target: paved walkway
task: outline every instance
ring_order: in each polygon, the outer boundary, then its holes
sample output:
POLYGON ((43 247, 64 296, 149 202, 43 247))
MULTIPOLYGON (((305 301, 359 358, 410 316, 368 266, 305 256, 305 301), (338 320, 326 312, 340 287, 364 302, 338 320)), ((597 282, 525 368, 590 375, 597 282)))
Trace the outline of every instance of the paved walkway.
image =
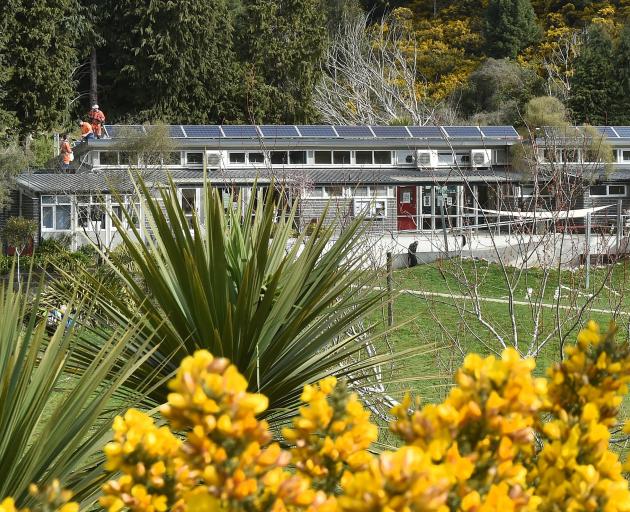
MULTIPOLYGON (((400 289, 394 291, 421 297, 433 297, 472 301, 471 296, 446 293, 407 289, 400 289)), ((558 308, 562 310, 574 311, 581 306, 570 306, 552 303, 538 303, 526 301, 514 300, 512 304, 523 306, 538 306, 551 309, 558 308)), ((608 309, 592 308, 587 311, 596 313, 628 315, 630 313, 622 310, 617 311, 608 309)), ((509 303, 509 299, 500 298, 482 297, 478 297, 479 302, 485 302, 503 304, 509 303)), ((385 288, 380 287, 376 288, 381 290, 385 288)))

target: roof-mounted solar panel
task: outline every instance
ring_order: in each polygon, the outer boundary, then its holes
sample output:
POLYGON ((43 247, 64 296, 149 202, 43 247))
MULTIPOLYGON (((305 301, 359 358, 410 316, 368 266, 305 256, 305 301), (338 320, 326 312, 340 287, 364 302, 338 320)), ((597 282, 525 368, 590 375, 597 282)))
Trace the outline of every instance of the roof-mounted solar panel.
POLYGON ((484 126, 479 128, 484 137, 510 138, 518 138, 519 136, 517 132, 513 126, 484 126))
MULTIPOLYGON (((172 138, 184 138, 185 136, 182 126, 178 125, 168 125, 167 128, 168 136, 172 138)), ((158 125, 145 125, 145 129, 146 133, 150 133, 158 129, 158 125)))
POLYGON ((113 138, 122 138, 135 137, 142 136, 146 134, 144 126, 140 125, 105 125, 105 130, 108 137, 113 138))
POLYGON ((259 128, 264 138, 265 137, 273 138, 282 137, 299 137, 299 134, 295 126, 289 125, 260 125, 259 128))
POLYGON ((222 128, 223 132, 226 137, 241 138, 257 138, 259 135, 255 125, 223 125, 222 128))
POLYGON ((408 126, 407 128, 413 137, 418 138, 443 138, 443 134, 439 126, 408 126))
POLYGON ((332 126, 328 125, 298 125, 297 128, 302 136, 303 137, 327 137, 336 138, 337 135, 332 126))
POLYGON ((446 126, 442 128, 444 129, 448 137, 453 138, 481 137, 481 132, 477 126, 446 126))
POLYGON ((372 131, 376 137, 393 138, 407 138, 410 136, 405 126, 371 126, 372 131))
POLYGON ((630 126, 614 126, 613 128, 620 138, 630 138, 630 126))
POLYGON ((347 126, 335 125, 335 129, 340 137, 357 138, 364 138, 366 137, 373 138, 374 136, 372 132, 368 126, 347 126))
POLYGON ((218 138, 222 137, 222 135, 220 127, 216 125, 185 125, 182 127, 187 137, 192 138, 218 138))
POLYGON ((597 126, 596 129, 603 135, 609 138, 618 138, 619 136, 613 128, 614 127, 608 126, 597 126))

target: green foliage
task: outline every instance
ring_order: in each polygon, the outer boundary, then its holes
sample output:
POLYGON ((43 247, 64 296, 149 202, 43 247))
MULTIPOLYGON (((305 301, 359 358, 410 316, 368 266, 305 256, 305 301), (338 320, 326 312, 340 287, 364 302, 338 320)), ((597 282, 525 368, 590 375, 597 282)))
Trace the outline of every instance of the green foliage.
POLYGON ((525 48, 538 41, 540 32, 535 13, 529 0, 490 0, 485 14, 485 25, 484 29, 488 55, 499 58, 505 57, 514 58, 525 48))
POLYGON ((237 81, 235 73, 235 56, 232 46, 233 33, 232 16, 226 0, 184 0, 177 2, 166 0, 153 1, 149 4, 143 0, 120 2, 108 0, 99 7, 107 12, 103 34, 106 40, 105 47, 99 54, 104 67, 102 78, 104 103, 108 105, 109 116, 140 121, 159 119, 167 122, 204 123, 234 116, 234 110, 230 100, 235 98, 234 88, 237 81))
POLYGON ((77 0, 7 0, 2 11, 2 23, 10 37, 0 52, 4 63, 9 66, 9 77, 5 85, 6 91, 1 109, 14 113, 19 121, 19 131, 23 134, 52 129, 69 121, 68 114, 74 94, 74 71, 78 62, 76 47, 80 34, 79 29, 80 8, 77 0))
POLYGON ((248 119, 258 122, 292 123, 311 122, 317 118, 312 106, 312 95, 314 86, 320 75, 319 61, 323 54, 326 38, 325 20, 322 16, 319 0, 253 0, 248 3, 238 25, 243 28, 241 46, 244 65, 244 109, 248 119))
POLYGON ((6 242, 15 248, 18 253, 21 253, 28 244, 37 231, 37 224, 33 220, 20 217, 10 217, 7 221, 3 233, 3 237, 6 242))
MULTIPOLYGON (((136 331, 132 328, 112 333, 112 337, 103 337, 94 331, 89 333, 77 326, 66 329, 65 318, 47 335, 45 321, 38 316, 39 292, 30 297, 25 293, 13 291, 13 280, 0 286, 0 429, 0 496, 12 495, 21 506, 29 506, 33 499, 27 490, 32 481, 44 486, 58 478, 77 495, 78 500, 94 498, 105 478, 99 463, 113 416, 118 409, 111 410, 111 404, 117 402, 122 410, 134 403, 120 394, 122 384, 147 358, 146 346, 135 340, 136 331), (126 349, 129 344, 138 346, 137 355, 126 349)), ((74 319, 81 317, 82 311, 79 306, 74 312, 74 319)))
POLYGON ((619 38, 614 55, 614 73, 618 88, 618 93, 614 100, 614 108, 612 109, 611 124, 622 125, 630 125, 630 21, 628 21, 621 32, 619 38))
POLYGON ((523 109, 527 101, 534 96, 539 95, 542 91, 541 79, 533 69, 505 59, 497 60, 490 58, 471 74, 466 85, 463 89, 461 99, 461 106, 463 113, 467 116, 474 116, 478 124, 520 124, 523 109))
POLYGON ((533 131, 537 128, 541 128, 545 126, 564 126, 567 122, 567 112, 565 107, 559 99, 551 96, 542 96, 540 97, 532 98, 525 107, 524 120, 528 128, 533 131))
POLYGON ((613 73, 613 41, 606 28, 601 24, 593 24, 589 29, 582 49, 576 60, 569 104, 573 119, 577 123, 588 123, 594 125, 607 125, 615 107, 611 102, 617 98, 617 86, 613 73))
MULTIPOLYGON (((134 264, 112 267, 121 278, 125 292, 105 286, 90 271, 63 275, 78 286, 82 295, 94 298, 96 307, 113 326, 134 311, 142 311, 157 331, 159 344, 154 365, 162 367, 165 378, 183 356, 203 347, 231 359, 245 375, 251 389, 266 393, 270 400, 269 415, 276 419, 285 418, 297 408, 302 386, 331 374, 343 374, 352 379, 359 378, 358 370, 392 359, 390 354, 365 354, 369 339, 357 325, 368 312, 377 308, 384 292, 373 291, 374 273, 368 269, 365 249, 361 249, 360 219, 345 227, 333 243, 331 229, 324 229, 323 218, 310 230, 311 236, 293 239, 296 208, 278 213, 273 202, 273 194, 253 196, 247 204, 226 211, 217 192, 206 187, 203 208, 204 225, 194 216, 191 228, 173 188, 161 192, 162 201, 156 202, 147 188, 141 184, 141 195, 148 205, 151 237, 145 243, 141 232, 120 232, 125 247, 134 264)), ((165 401, 167 389, 160 385, 151 396, 158 402, 165 401)), ((143 383, 146 376, 139 373, 136 378, 143 383)))

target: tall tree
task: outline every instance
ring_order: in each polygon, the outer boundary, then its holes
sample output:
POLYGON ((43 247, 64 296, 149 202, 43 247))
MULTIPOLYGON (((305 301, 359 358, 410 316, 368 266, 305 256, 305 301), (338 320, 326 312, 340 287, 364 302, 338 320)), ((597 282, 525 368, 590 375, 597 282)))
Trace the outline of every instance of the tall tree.
POLYGON ((326 37, 325 18, 322 14, 320 0, 252 0, 247 6, 240 24, 244 29, 241 45, 243 62, 247 62, 244 97, 245 108, 249 118, 257 121, 290 123, 312 121, 315 116, 312 99, 315 84, 320 76, 319 62, 324 50, 326 37))
POLYGON ((615 124, 622 125, 630 125, 630 21, 627 21, 620 35, 614 54, 614 71, 618 89, 617 96, 612 109, 613 113, 611 121, 615 124))
POLYGON ((485 14, 485 24, 484 29, 488 55, 497 58, 514 58, 525 48, 536 42, 540 36, 540 30, 534 10, 529 0, 490 0, 485 14))
POLYGON ((613 44, 611 36, 601 24, 592 24, 588 31, 581 51, 575 61, 575 68, 569 100, 569 105, 574 121, 580 123, 586 122, 595 125, 608 123, 612 112, 613 103, 617 96, 618 87, 615 81, 613 66, 613 44))
POLYGON ((74 98, 74 74, 77 63, 77 53, 76 49, 79 33, 76 27, 80 26, 81 10, 76 0, 7 0, 3 6, 4 17, 3 28, 10 37, 8 44, 4 45, 3 58, 10 67, 10 74, 6 83, 6 95, 3 101, 5 109, 14 113, 20 124, 20 131, 24 134, 40 130, 49 130, 68 121, 68 113, 74 98))
POLYGON ((107 43, 99 58, 104 65, 102 103, 109 113, 109 118, 125 118, 143 122, 147 120, 158 119, 169 122, 198 123, 221 121, 234 115, 229 99, 235 95, 231 91, 235 84, 232 17, 226 0, 157 0, 149 2, 142 0, 129 0, 124 2, 105 0, 105 6, 108 10, 107 30, 102 31, 107 43))

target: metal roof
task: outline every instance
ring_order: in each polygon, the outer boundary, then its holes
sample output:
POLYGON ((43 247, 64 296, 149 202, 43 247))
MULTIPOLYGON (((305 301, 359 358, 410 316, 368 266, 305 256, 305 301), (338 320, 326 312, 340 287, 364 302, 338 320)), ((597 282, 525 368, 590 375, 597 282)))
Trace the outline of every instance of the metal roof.
MULTIPOLYGON (((208 171, 208 179, 211 184, 250 184, 256 181, 263 183, 272 181, 300 183, 308 181, 314 184, 394 184, 423 182, 427 183, 447 181, 468 181, 473 182, 517 179, 518 175, 499 166, 492 169, 434 169, 429 171, 411 168, 312 168, 237 169, 208 171)), ((17 184, 24 189, 37 193, 66 193, 71 194, 100 192, 105 193, 114 191, 123 192, 132 191, 134 187, 128 171, 116 170, 84 172, 74 174, 57 172, 34 172, 21 174, 17 179, 17 184)), ((201 185, 203 181, 203 172, 199 170, 157 170, 141 173, 149 184, 166 183, 169 175, 177 185, 192 184, 201 185)))

